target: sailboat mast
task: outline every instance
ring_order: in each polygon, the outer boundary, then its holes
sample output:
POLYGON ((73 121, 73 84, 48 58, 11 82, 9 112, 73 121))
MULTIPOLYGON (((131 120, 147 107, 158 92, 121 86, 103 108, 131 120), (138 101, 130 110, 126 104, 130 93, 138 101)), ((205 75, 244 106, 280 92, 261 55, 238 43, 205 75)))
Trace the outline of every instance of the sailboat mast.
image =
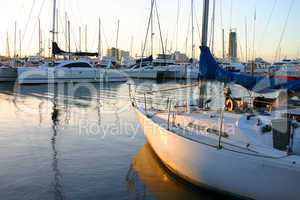
MULTIPOLYGON (((147 25, 147 29, 145 37, 145 38, 144 42, 142 39, 141 44, 141 57, 143 58, 146 48, 147 41, 149 33, 149 31, 151 24, 151 16, 153 12, 155 0, 152 1, 152 2, 150 14, 147 25)), ((141 67, 142 63, 142 61, 140 64, 141 67)))
MULTIPOLYGON (((56 21, 56 0, 53 0, 53 17, 52 32, 52 43, 55 42, 55 35, 56 21)), ((55 58, 55 54, 54 56, 53 51, 52 52, 52 58, 55 58)))
POLYGON ((40 18, 38 18, 38 39, 39 37, 38 42, 38 55, 41 56, 41 47, 42 49, 41 44, 42 46, 41 42, 42 44, 41 39, 42 41, 41 36, 41 29, 40 22, 40 18))
POLYGON ((202 41, 201 46, 203 47, 207 47, 208 30, 209 10, 209 0, 204 0, 203 11, 204 11, 203 14, 202 31, 202 41))
MULTIPOLYGON (((153 30, 154 32, 153 27, 153 8, 150 15, 151 15, 151 54, 153 57, 153 45, 154 35, 153 30)), ((151 6, 153 6, 153 1, 155 0, 151 0, 151 6)))
POLYGON ((195 52, 194 37, 194 0, 191 0, 191 14, 192 30, 192 60, 194 64, 195 52))
POLYGON ((180 0, 178 0, 177 10, 177 14, 176 27, 176 51, 178 51, 178 35, 179 23, 180 9, 180 0))
POLYGON ((6 52, 7 50, 6 54, 7 52, 7 57, 10 58, 10 50, 9 39, 9 35, 7 31, 6 45, 6 52))
POLYGON ((65 12, 65 35, 64 33, 65 37, 65 49, 68 49, 68 19, 67 12, 65 12))
POLYGON ((212 34, 211 32, 212 36, 212 41, 211 42, 212 46, 211 49, 212 49, 212 53, 214 56, 214 45, 215 31, 215 5, 216 7, 215 3, 216 4, 215 0, 213 0, 213 9, 212 24, 212 34))
POLYGON ((165 50, 168 51, 168 33, 167 31, 165 42, 165 50))
POLYGON ((225 31, 223 27, 222 32, 222 56, 224 60, 225 58, 225 31))
POLYGON ((43 57, 46 57, 46 35, 44 32, 43 37, 43 57))
POLYGON ((256 33, 256 7, 254 13, 253 29, 253 47, 252 52, 253 50, 252 55, 253 61, 254 63, 255 57, 255 47, 256 33))
POLYGON ((14 26, 15 24, 14 29, 14 59, 16 56, 16 41, 17 37, 16 39, 17 35, 16 37, 17 33, 16 34, 17 30, 17 23, 15 20, 15 22, 14 26))
POLYGON ((131 36, 131 40, 130 51, 130 56, 133 57, 133 42, 134 38, 135 37, 131 36))
POLYGON ((154 2, 153 6, 155 6, 156 16, 158 24, 158 27, 160 35, 160 39, 162 51, 163 55, 165 55, 165 49, 163 40, 161 26, 159 16, 157 5, 157 4, 156 0, 154 0, 154 2))
POLYGON ((48 38, 48 56, 47 54, 48 58, 51 58, 52 55, 50 51, 51 51, 51 40, 52 39, 48 38))
POLYGON ((87 52, 87 25, 85 25, 85 52, 87 52))
POLYGON ((117 30, 116 43, 116 48, 118 48, 119 32, 120 21, 118 18, 117 26, 117 30))
MULTIPOLYGON (((70 22, 68 19, 68 51, 70 54, 71 50, 71 46, 70 41, 71 41, 70 28, 70 22)), ((70 55, 69 54, 69 59, 70 59, 70 55)))
POLYGON ((19 57, 23 56, 22 55, 22 45, 21 42, 22 44, 21 30, 20 28, 19 33, 19 57))
POLYGON ((59 42, 59 11, 57 7, 56 9, 56 40, 58 44, 59 42))
POLYGON ((81 52, 81 26, 79 26, 79 52, 81 52))
POLYGON ((245 54, 246 58, 245 62, 249 61, 248 60, 248 32, 247 19, 245 19, 245 50, 246 50, 245 54))
POLYGON ((101 49, 102 49, 101 42, 102 42, 101 39, 101 20, 99 17, 99 22, 97 23, 99 23, 98 38, 98 56, 100 61, 102 55, 100 54, 102 54, 101 49))

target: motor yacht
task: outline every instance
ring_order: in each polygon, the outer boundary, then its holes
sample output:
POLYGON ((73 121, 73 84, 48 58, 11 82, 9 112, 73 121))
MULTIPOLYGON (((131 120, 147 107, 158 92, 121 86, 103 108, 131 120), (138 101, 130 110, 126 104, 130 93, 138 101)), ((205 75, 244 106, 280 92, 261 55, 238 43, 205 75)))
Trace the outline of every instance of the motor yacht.
POLYGON ((65 82, 120 82, 127 81, 126 75, 114 69, 96 68, 88 61, 84 60, 65 60, 61 61, 58 61, 46 63, 38 67, 20 67, 17 69, 18 77, 18 82, 21 84, 41 84, 65 82))
POLYGON ((134 65, 133 65, 129 68, 123 69, 123 72, 127 74, 129 77, 133 78, 152 79, 157 79, 158 77, 158 70, 154 68, 152 64, 153 58, 152 56, 148 56, 150 57, 138 59, 136 60, 134 65))
POLYGON ((156 59, 153 60, 152 64, 154 68, 158 70, 158 74, 160 79, 182 79, 186 77, 187 69, 186 65, 181 65, 176 63, 175 56, 173 55, 167 55, 159 54, 156 59))

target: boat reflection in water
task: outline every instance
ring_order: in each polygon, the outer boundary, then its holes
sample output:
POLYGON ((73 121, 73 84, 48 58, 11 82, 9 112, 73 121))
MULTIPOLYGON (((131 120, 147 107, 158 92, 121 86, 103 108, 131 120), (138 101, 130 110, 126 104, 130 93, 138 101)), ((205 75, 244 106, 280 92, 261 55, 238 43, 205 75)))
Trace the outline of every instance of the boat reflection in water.
POLYGON ((190 184, 174 175, 163 165, 154 152, 149 144, 147 142, 135 157, 129 170, 127 176, 128 189, 131 195, 132 199, 149 199, 153 195, 154 199, 164 200, 197 199, 209 200, 212 199, 233 199, 233 197, 229 197, 214 193, 214 192, 199 188, 195 186, 190 184))

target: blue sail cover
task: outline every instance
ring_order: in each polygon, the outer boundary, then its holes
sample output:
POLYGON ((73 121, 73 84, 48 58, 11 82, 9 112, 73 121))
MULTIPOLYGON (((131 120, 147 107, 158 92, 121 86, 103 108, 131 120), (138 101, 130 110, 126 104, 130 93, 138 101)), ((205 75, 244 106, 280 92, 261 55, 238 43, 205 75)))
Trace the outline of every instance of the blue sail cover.
POLYGON ((248 74, 243 73, 231 72, 225 70, 219 66, 215 59, 212 55, 208 47, 200 47, 201 50, 199 68, 199 74, 200 78, 205 79, 216 80, 228 83, 234 83, 240 85, 245 88, 253 91, 258 93, 262 93, 271 92, 275 90, 281 89, 285 89, 291 91, 300 91, 300 80, 292 80, 280 79, 272 78, 268 76, 255 76, 248 74))

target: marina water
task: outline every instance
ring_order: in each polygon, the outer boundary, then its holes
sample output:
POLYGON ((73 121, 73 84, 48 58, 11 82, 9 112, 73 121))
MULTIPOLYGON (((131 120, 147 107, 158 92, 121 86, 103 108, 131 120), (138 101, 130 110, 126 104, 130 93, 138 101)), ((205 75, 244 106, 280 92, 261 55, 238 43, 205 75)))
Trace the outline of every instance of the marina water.
MULTIPOLYGON (((129 102, 128 93, 128 84, 88 84, 28 85, 20 86, 9 83, 2 83, 0 89, 0 199, 12 200, 17 199, 117 199, 218 199, 228 198, 204 189, 197 188, 176 177, 162 165, 146 141, 129 102)), ((137 92, 165 88, 184 86, 185 82, 174 82, 158 83, 151 81, 136 81, 137 92)), ((194 90, 184 89, 172 95, 179 97, 197 95, 198 88, 194 90)), ((222 89, 221 84, 215 84, 215 90, 222 89)), ((163 94, 167 96, 175 91, 171 91, 163 94)), ((162 102, 163 96, 155 101, 162 102)))

